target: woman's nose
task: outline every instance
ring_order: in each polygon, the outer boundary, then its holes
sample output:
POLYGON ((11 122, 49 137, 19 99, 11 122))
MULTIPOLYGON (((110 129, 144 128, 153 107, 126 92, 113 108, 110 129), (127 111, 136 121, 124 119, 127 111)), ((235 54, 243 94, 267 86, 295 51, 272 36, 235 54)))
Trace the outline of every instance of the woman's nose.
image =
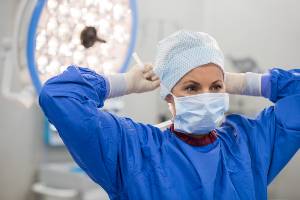
POLYGON ((211 92, 209 87, 205 88, 202 88, 202 91, 200 92, 205 93, 210 93, 211 92))

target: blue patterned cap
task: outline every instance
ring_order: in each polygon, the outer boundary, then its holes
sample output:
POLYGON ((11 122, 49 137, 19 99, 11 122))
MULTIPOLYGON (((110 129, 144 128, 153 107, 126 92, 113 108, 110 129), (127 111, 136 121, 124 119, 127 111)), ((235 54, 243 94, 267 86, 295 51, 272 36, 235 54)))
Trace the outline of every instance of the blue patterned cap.
POLYGON ((154 71, 160 79, 161 83, 161 90, 160 92, 163 99, 170 93, 172 89, 176 84, 184 75, 190 71, 195 68, 209 63, 213 63, 217 65, 224 71, 224 56, 222 51, 219 47, 215 39, 211 36, 206 33, 189 31, 185 30, 181 30, 167 37, 159 42, 154 67, 154 71))

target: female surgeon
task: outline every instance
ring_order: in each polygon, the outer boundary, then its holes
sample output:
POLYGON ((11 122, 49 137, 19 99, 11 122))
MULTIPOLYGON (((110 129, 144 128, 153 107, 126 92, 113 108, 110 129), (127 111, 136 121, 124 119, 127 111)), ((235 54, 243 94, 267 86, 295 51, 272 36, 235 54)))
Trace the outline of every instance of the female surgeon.
POLYGON ((223 54, 214 38, 205 33, 181 30, 161 41, 158 46, 156 61, 153 67, 147 66, 143 69, 134 67, 128 73, 105 76, 85 68, 71 66, 61 74, 48 80, 41 91, 39 102, 50 122, 54 124, 76 163, 88 174, 90 178, 104 188, 111 199, 120 200, 130 199, 143 200, 151 199, 158 200, 167 199, 171 200, 254 199, 260 200, 267 199, 267 187, 299 149, 300 143, 300 70, 292 70, 288 71, 277 68, 272 69, 266 74, 247 73, 243 74, 225 73, 223 54), (139 123, 127 118, 117 116, 100 109, 106 99, 133 93, 140 93, 156 89, 160 85, 161 97, 169 103, 173 124, 165 131, 148 124, 139 123), (253 120, 241 115, 232 114, 225 117, 224 113, 228 110, 228 93, 266 97, 275 104, 265 109, 253 120))

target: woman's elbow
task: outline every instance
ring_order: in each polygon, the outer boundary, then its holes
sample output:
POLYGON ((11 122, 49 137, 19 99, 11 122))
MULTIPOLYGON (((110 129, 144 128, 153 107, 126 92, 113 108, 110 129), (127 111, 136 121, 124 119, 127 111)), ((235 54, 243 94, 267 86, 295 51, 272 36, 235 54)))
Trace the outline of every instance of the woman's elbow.
POLYGON ((48 92, 48 88, 44 86, 43 86, 39 94, 39 104, 42 109, 48 104, 46 103, 50 101, 49 100, 51 97, 48 92))
POLYGON ((38 98, 39 105, 47 118, 50 120, 54 117, 60 112, 58 107, 59 102, 57 98, 56 99, 57 95, 55 95, 52 89, 48 85, 44 85, 41 90, 39 96, 39 100, 38 98))

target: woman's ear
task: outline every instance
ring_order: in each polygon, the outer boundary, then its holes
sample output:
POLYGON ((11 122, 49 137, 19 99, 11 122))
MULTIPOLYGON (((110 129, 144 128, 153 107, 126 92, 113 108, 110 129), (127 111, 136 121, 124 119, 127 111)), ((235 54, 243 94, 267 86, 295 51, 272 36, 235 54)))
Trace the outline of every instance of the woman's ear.
POLYGON ((174 102, 173 96, 169 94, 165 97, 166 102, 169 103, 173 104, 174 102))
POLYGON ((174 119, 175 114, 176 115, 174 99, 172 95, 168 94, 165 99, 168 104, 169 109, 174 119))

